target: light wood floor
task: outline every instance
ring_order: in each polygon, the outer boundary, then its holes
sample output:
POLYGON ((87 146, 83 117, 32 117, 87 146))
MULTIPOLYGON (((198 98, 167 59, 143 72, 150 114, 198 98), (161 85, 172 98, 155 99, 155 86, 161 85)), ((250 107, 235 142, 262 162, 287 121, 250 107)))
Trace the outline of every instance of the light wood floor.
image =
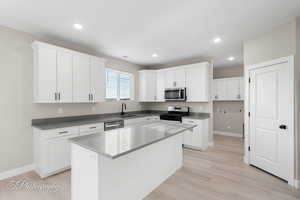
MULTIPOLYGON (((222 136, 215 136, 215 147, 210 148, 207 152, 201 152, 190 150, 184 150, 184 167, 162 184, 147 197, 146 200, 233 200, 293 200, 300 199, 300 191, 293 188, 283 181, 258 169, 245 165, 242 161, 243 151, 242 140, 238 138, 222 136)), ((70 171, 69 171, 41 180, 34 172, 30 172, 23 175, 6 180, 0 182, 0 200, 70 200, 70 171), (25 180, 29 183, 42 184, 48 185, 55 184, 59 185, 59 191, 52 191, 48 192, 42 191, 35 191, 23 189, 11 190, 11 184, 18 180, 25 180)))

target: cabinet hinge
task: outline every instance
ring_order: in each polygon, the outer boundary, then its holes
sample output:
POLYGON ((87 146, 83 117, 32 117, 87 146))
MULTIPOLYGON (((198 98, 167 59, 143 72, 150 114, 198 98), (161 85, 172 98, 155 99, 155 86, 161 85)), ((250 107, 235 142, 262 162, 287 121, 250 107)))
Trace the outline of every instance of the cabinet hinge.
POLYGON ((251 151, 251 149, 249 145, 248 147, 248 151, 251 151))
POLYGON ((248 112, 248 116, 250 117, 250 112, 248 112))

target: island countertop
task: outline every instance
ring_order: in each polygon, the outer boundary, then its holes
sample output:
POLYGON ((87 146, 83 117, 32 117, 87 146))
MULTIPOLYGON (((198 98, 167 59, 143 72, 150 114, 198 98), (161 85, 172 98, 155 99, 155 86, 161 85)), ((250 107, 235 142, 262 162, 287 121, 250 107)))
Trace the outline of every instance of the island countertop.
POLYGON ((83 136, 70 139, 71 142, 90 150, 108 157, 114 159, 147 146, 165 139, 183 132, 196 126, 192 125, 175 122, 171 122, 157 121, 159 122, 145 123, 141 123, 127 126, 123 128, 102 132, 86 136, 83 136))

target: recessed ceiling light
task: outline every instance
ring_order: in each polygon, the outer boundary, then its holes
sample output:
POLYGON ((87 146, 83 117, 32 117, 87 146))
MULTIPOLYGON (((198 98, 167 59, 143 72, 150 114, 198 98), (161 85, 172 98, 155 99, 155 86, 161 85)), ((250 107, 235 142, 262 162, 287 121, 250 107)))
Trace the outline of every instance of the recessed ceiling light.
POLYGON ((213 42, 216 44, 220 43, 221 41, 222 43, 222 39, 219 37, 217 37, 213 39, 213 42))
POLYGON ((84 27, 80 24, 76 24, 78 23, 74 24, 73 23, 73 27, 78 30, 82 30, 83 28, 84 27))
POLYGON ((157 58, 159 56, 155 53, 153 53, 152 56, 153 58, 157 58))
POLYGON ((127 59, 129 57, 127 56, 123 56, 124 59, 127 59))
POLYGON ((235 57, 231 56, 226 59, 230 61, 231 61, 235 60, 235 57))

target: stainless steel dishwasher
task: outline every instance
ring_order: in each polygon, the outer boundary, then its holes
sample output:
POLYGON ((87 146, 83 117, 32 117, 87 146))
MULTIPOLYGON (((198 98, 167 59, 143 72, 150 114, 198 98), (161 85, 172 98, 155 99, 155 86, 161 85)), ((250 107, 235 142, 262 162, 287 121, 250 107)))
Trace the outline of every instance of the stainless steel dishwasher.
POLYGON ((124 126, 124 120, 116 120, 114 121, 105 122, 104 125, 104 131, 115 129, 119 128, 123 128, 124 126))

